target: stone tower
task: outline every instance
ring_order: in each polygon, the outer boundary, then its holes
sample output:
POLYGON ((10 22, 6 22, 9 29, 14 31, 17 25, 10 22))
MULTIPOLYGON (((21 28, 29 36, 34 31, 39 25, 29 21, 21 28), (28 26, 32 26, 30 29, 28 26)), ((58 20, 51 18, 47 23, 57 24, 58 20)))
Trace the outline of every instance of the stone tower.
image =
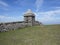
POLYGON ((35 23, 35 14, 30 10, 32 9, 28 9, 26 13, 24 15, 24 22, 29 26, 33 26, 35 23))

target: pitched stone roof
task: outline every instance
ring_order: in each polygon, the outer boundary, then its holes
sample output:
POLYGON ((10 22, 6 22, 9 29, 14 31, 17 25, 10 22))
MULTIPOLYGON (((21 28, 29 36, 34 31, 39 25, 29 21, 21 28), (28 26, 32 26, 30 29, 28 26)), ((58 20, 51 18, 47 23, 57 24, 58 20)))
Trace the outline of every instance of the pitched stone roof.
POLYGON ((35 14, 31 11, 33 10, 29 9, 25 12, 24 16, 35 16, 35 14))

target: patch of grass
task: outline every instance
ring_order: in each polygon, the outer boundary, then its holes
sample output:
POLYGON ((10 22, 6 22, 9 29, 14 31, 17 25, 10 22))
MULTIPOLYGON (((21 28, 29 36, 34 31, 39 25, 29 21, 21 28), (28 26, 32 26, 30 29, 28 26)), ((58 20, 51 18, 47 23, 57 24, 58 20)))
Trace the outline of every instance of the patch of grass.
POLYGON ((35 26, 26 28, 20 29, 13 31, 6 32, 0 33, 0 45, 60 45, 60 25, 47 25, 43 26, 35 26))

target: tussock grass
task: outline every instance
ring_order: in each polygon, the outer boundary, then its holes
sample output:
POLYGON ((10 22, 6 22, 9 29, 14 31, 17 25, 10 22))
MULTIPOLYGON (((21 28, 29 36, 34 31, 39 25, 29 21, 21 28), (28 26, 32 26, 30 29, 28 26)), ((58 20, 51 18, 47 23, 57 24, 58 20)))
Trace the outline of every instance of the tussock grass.
POLYGON ((37 26, 29 27, 25 28, 12 31, 0 33, 0 45, 60 45, 60 25, 46 25, 44 26, 37 26))

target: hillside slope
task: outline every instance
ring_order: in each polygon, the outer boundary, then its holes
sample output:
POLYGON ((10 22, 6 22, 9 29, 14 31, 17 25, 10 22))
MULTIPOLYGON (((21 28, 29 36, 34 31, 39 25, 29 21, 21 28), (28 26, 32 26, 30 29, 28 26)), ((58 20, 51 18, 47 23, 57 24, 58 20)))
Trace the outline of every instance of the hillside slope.
POLYGON ((6 32, 0 33, 0 45, 60 45, 60 25, 48 25, 46 26, 37 26, 29 27, 21 29, 20 29, 13 31, 6 32))

